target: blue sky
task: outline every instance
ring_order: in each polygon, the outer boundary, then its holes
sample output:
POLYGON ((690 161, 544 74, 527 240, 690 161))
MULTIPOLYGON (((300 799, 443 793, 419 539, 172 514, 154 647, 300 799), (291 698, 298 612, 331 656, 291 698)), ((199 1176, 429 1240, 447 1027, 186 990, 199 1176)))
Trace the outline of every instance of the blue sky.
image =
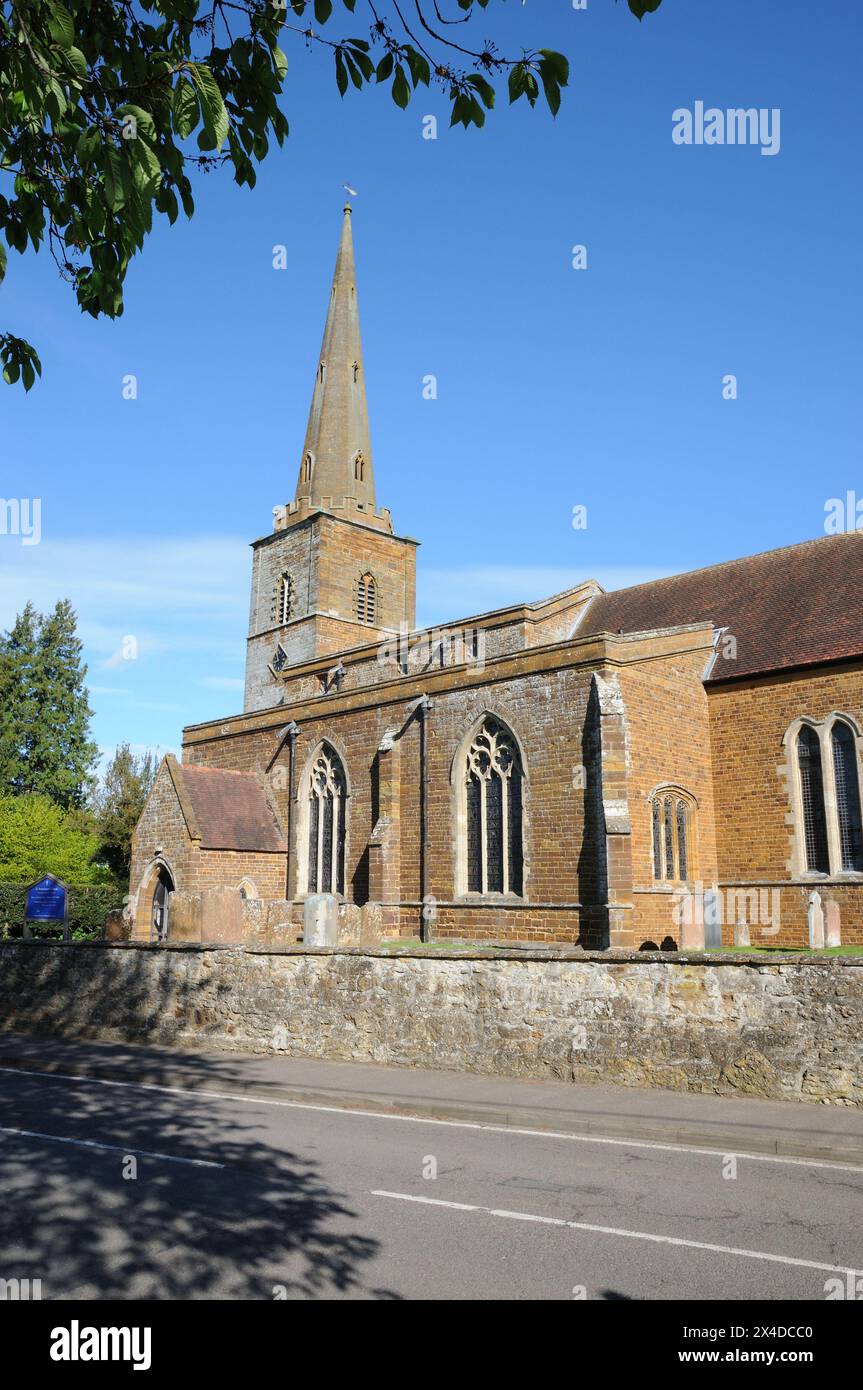
POLYGON ((252 539, 270 530, 273 507, 293 492, 347 182, 356 188, 354 227, 378 496, 401 532, 419 537, 418 619, 428 624, 553 592, 592 575, 611 588, 821 534, 826 499, 863 486, 860 458, 859 75, 863 14, 846 0, 670 0, 639 25, 622 2, 592 0, 579 12, 565 0, 493 1, 472 27, 478 40, 492 35, 506 53, 538 44, 567 52, 573 75, 559 116, 501 104, 482 131, 448 130, 443 98, 423 91, 402 114, 382 88, 338 98, 329 57, 287 42, 289 141, 262 166, 253 193, 216 174, 198 180, 194 220, 160 225, 127 278, 125 317, 116 322, 82 317, 47 254, 11 261, 0 295, 0 324, 38 344, 45 374, 31 393, 0 387, 0 494, 42 498, 42 541, 33 547, 0 535, 0 626, 8 626, 29 597, 43 608, 70 596, 84 637, 98 742, 178 749, 182 725, 240 710, 252 539), (701 100, 709 106, 781 109, 781 152, 768 158, 752 147, 674 145, 671 112, 701 100), (425 114, 441 118, 436 142, 421 138, 425 114), (138 400, 121 398, 126 373, 138 376, 138 400), (739 399, 723 400, 722 378, 737 375, 739 399), (588 269, 572 269, 572 246, 587 246, 588 269), (425 375, 438 377, 438 400, 422 399, 425 375), (287 270, 272 269, 275 244, 288 247, 287 270), (587 529, 572 529, 575 505, 587 506, 587 529), (126 636, 137 638, 137 659, 123 659, 126 636))

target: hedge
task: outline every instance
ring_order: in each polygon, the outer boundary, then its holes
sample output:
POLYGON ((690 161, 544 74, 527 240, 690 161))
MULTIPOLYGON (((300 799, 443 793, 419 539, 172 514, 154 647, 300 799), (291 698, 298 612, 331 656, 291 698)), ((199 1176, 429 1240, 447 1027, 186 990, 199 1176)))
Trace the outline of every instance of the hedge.
MULTIPOLYGON (((121 887, 111 884, 93 885, 69 885, 68 919, 73 939, 90 939, 101 937, 107 912, 123 906, 124 891, 121 887)), ((19 936, 23 927, 27 884, 0 883, 0 939, 10 935, 19 936)), ((60 930, 52 924, 34 924, 31 928, 33 935, 60 936, 60 930)))

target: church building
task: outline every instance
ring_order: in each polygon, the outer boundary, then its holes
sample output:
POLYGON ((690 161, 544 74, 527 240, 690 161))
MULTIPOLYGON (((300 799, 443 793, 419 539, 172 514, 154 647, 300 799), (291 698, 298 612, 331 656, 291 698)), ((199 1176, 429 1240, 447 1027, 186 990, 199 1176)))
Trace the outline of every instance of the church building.
POLYGON ((441 629, 415 629, 416 539, 396 532, 390 511, 378 505, 360 334, 350 207, 346 208, 293 498, 274 508, 272 530, 254 543, 243 713, 184 729, 182 761, 165 758, 134 835, 130 895, 133 940, 174 940, 172 903, 194 896, 243 905, 236 921, 255 920, 260 940, 293 944, 302 930, 304 901, 312 894, 333 894, 356 937, 580 945, 588 948, 693 947, 751 939, 752 945, 804 945, 810 940, 863 944, 863 834, 860 787, 863 734, 863 532, 849 531, 610 593, 590 578, 550 598, 459 618, 441 629))

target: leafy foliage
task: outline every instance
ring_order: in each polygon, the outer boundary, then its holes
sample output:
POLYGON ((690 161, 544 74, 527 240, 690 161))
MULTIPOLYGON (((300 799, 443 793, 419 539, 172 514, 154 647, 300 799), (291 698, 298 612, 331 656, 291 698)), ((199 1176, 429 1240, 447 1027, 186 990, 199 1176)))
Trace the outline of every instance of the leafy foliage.
POLYGON ((98 839, 88 819, 78 811, 66 811, 48 796, 37 794, 14 795, 3 792, 0 796, 0 882, 31 883, 46 873, 51 873, 67 882, 82 884, 104 884, 113 882, 111 871, 93 862, 98 848, 98 839))
POLYGON ((0 635, 0 788, 15 795, 33 792, 48 796, 65 808, 84 805, 98 749, 88 736, 92 714, 84 682, 87 668, 81 664, 82 645, 76 634, 76 616, 68 601, 61 601, 48 616, 38 614, 31 603, 27 605, 10 632, 0 635))
POLYGON ((94 815, 99 844, 98 859, 109 866, 118 879, 128 879, 131 854, 131 837, 153 784, 157 770, 157 759, 150 750, 138 757, 133 753, 129 744, 125 743, 118 746, 94 798, 94 815))
MULTIPOLYGON (((62 276, 73 286, 80 308, 95 317, 122 315, 125 273, 160 213, 173 225, 181 210, 190 218, 195 210, 190 172, 230 164, 237 184, 254 187, 257 164, 288 135, 288 122, 279 105, 289 64, 282 41, 331 49, 337 87, 343 98, 349 89, 388 82, 394 103, 403 110, 418 87, 440 86, 451 104, 451 124, 482 127, 496 100, 495 81, 506 74, 510 103, 523 98, 534 108, 541 92, 554 115, 570 75, 566 57, 544 48, 504 57, 490 39, 476 49, 457 41, 470 17, 490 4, 483 0, 340 0, 183 0, 0 0, 0 176, 7 175, 0 198, 0 230, 8 246, 21 254, 47 243, 62 276), (334 11, 342 21, 365 12, 367 37, 333 37, 334 11), (446 18, 447 3, 461 12, 446 18)), ((23 339, 3 332, 0 342, 4 381, 31 387, 42 368, 35 350, 23 339)), ((661 0, 628 0, 636 17, 658 8, 661 0)), ((6 273, 6 252, 0 240, 0 281, 6 273)))

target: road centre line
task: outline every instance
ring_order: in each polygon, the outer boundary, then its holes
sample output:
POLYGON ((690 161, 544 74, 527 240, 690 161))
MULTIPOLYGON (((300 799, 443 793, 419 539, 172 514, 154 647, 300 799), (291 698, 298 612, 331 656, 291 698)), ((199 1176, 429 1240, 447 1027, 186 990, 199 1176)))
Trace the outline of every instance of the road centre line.
POLYGON ((777 1263, 836 1274, 858 1273, 845 1267, 753 1250, 594 1224, 488 1207, 383 1190, 375 1190, 369 1195, 470 1213, 486 1214, 495 1217, 567 1228, 584 1232, 625 1238, 777 1263))

